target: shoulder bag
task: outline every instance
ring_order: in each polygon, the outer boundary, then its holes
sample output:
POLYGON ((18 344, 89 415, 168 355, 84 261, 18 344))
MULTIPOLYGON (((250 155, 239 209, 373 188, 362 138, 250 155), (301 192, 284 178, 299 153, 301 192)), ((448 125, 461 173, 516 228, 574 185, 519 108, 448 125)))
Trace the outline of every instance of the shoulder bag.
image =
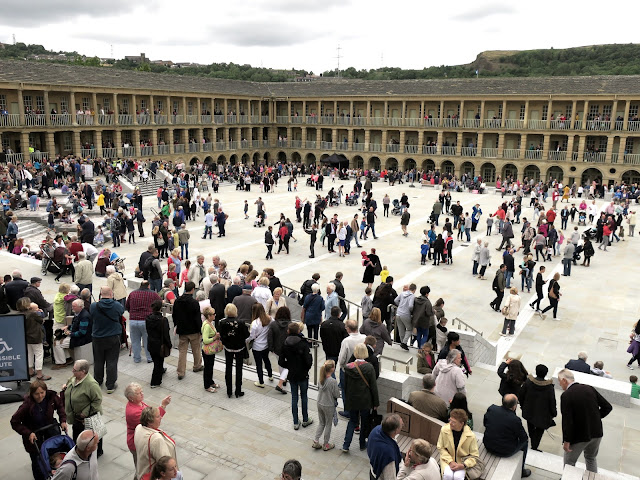
POLYGON ((483 462, 481 461, 479 457, 474 457, 469 455, 462 458, 462 464, 467 459, 471 458, 475 459, 476 463, 473 467, 469 468, 465 468, 465 473, 466 477, 470 480, 475 480, 481 477, 482 473, 484 472, 485 466, 483 462))
POLYGON ((151 478, 151 473, 153 466, 151 462, 150 443, 150 441, 151 437, 157 432, 154 432, 149 436, 148 441, 148 450, 149 468, 149 472, 143 475, 140 479, 141 480, 150 480, 151 478))
MULTIPOLYGON (((223 350, 223 346, 219 337, 218 339, 206 344, 203 343, 202 350, 205 355, 214 355, 218 353, 223 350)), ((213 328, 214 336, 217 334, 215 328, 213 328)))
POLYGON ((84 419, 84 425, 85 429, 93 430, 96 435, 101 439, 107 434, 107 429, 102 416, 98 411, 95 414, 84 419))
POLYGON ((374 276, 379 276, 382 270, 382 267, 379 261, 374 265, 373 270, 374 276))

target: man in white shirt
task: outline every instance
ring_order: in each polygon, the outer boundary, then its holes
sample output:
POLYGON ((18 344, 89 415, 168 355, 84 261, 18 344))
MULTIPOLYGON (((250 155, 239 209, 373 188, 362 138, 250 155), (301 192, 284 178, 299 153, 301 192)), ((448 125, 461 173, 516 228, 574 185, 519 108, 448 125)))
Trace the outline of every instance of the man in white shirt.
MULTIPOLYGON (((366 335, 359 333, 356 320, 350 319, 345 322, 348 335, 342 342, 341 345, 337 365, 340 369, 340 381, 341 395, 344 400, 344 384, 345 380, 344 373, 344 368, 353 354, 356 345, 364 342, 366 338, 366 335)), ((339 414, 345 418, 349 418, 349 413, 346 411, 340 411, 339 414)))
POLYGON ((211 212, 211 210, 208 210, 206 215, 205 216, 205 230, 202 239, 206 239, 207 232, 209 235, 209 239, 213 238, 212 237, 212 231, 214 220, 214 216, 211 212))
POLYGON ((99 438, 92 430, 84 430, 78 437, 76 446, 71 449, 65 456, 63 461, 53 477, 54 480, 69 480, 73 479, 80 480, 99 480, 97 454, 94 454, 98 446, 99 438))

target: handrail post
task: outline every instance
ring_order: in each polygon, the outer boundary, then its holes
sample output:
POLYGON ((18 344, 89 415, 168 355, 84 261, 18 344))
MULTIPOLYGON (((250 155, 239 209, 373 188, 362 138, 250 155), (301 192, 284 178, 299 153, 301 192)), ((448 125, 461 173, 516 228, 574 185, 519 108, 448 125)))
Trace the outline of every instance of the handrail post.
POLYGON ((318 347, 318 343, 314 341, 313 349, 314 351, 314 385, 318 385, 318 358, 317 353, 318 347))

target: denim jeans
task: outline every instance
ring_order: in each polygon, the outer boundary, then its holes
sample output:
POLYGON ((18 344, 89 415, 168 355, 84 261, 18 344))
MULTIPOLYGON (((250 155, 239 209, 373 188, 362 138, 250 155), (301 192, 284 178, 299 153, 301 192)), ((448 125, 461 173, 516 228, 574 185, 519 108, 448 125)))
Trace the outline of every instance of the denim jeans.
POLYGON ((161 197, 159 197, 157 198, 158 204, 158 209, 161 209, 162 205, 162 201, 161 197))
POLYGON ((308 378, 301 381, 294 381, 289 379, 291 390, 291 405, 294 425, 299 424, 298 407, 298 399, 300 394, 302 406, 302 418, 303 422, 308 421, 308 399, 307 395, 308 387, 308 378))
POLYGON ((376 237, 375 228, 375 224, 371 223, 373 224, 368 224, 365 231, 365 238, 367 237, 369 230, 371 230, 374 237, 376 237))
POLYGON ((368 420, 370 414, 369 410, 351 410, 347 427, 343 444, 343 449, 348 450, 351 444, 355 429, 360 423, 361 429, 359 439, 359 444, 361 449, 366 448, 366 442, 369 432, 367 427, 369 423, 368 420))
POLYGON ((429 335, 429 327, 425 328, 417 327, 417 334, 418 348, 422 348, 423 344, 427 342, 429 335))
POLYGON ((183 259, 188 259, 188 250, 189 244, 187 243, 185 244, 181 244, 181 255, 183 259))
POLYGON ((510 286, 511 279, 513 276, 513 274, 514 272, 507 270, 505 273, 505 282, 506 288, 510 288, 511 284, 510 286))
POLYGON ((163 289, 162 288, 162 278, 156 279, 149 278, 150 288, 153 291, 158 292, 163 289))
POLYGON ((565 276, 569 276, 571 275, 572 259, 568 259, 564 258, 563 260, 564 266, 564 274, 565 276))
POLYGON ((129 324, 133 358, 135 363, 139 363, 141 360, 141 340, 144 347, 146 358, 149 363, 152 359, 147 347, 147 336, 146 323, 144 320, 140 321, 136 320, 132 321, 130 319, 129 324))
POLYGON ((208 233, 210 240, 212 237, 212 226, 205 226, 204 234, 202 238, 205 239, 208 233))
POLYGON ((262 351, 252 350, 253 354, 256 364, 256 369, 259 383, 264 385, 263 372, 263 367, 262 369, 263 361, 267 372, 267 377, 272 377, 272 366, 269 357, 269 352, 268 348, 262 351))

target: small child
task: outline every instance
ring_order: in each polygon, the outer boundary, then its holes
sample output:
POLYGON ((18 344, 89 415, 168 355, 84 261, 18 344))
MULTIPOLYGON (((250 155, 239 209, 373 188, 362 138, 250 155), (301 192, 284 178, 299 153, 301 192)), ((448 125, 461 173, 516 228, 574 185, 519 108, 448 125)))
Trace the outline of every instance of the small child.
POLYGON ((248 211, 249 207, 248 202, 247 200, 244 200, 244 211, 245 219, 247 219, 249 218, 248 211))
POLYGON ((129 215, 126 219, 126 226, 128 233, 128 243, 131 244, 131 243, 135 244, 135 228, 133 218, 129 215))
POLYGON ((172 263, 168 265, 167 279, 168 278, 176 282, 176 286, 178 282, 178 275, 176 272, 176 263, 172 263))
POLYGON ((49 229, 53 230, 54 228, 54 215, 53 211, 50 211, 48 214, 48 219, 47 221, 49 229))
POLYGON ((638 377, 634 375, 629 376, 629 380, 631 384, 631 398, 639 399, 640 397, 640 387, 637 383, 638 381, 638 377))
POLYGON ((365 230, 367 225, 366 221, 367 220, 363 217, 360 224, 360 239, 363 239, 365 230))
POLYGON ((98 233, 95 235, 94 240, 95 246, 102 246, 104 243, 104 234, 102 228, 103 227, 98 227, 98 233))
POLYGON ((363 320, 369 318, 371 311, 373 307, 371 295, 372 291, 371 287, 365 287, 365 294, 361 301, 361 309, 363 317, 363 320))
POLYGON ((462 241, 464 232, 465 232, 464 221, 461 221, 458 223, 458 227, 457 240, 462 241))
POLYGON ((447 331, 446 325, 448 321, 445 317, 442 317, 439 322, 436 326, 436 341, 438 353, 443 348, 446 343, 447 339, 447 335, 448 329, 447 331))
POLYGON ((294 192, 297 192, 297 188, 298 184, 297 177, 294 180, 294 192))
POLYGON ((421 265, 425 265, 426 263, 427 256, 429 252, 429 244, 427 240, 425 239, 422 244, 421 247, 421 265))
POLYGON ((381 282, 385 284, 386 280, 390 273, 388 270, 388 268, 385 264, 383 267, 383 268, 380 273, 381 282))
POLYGON ((59 468, 63 461, 65 456, 65 453, 61 452, 57 452, 50 456, 49 461, 51 469, 51 474, 55 474, 58 468, 59 468))
POLYGON ((494 221, 492 216, 491 213, 487 219, 487 236, 489 236, 491 235, 492 227, 494 221))
POLYGON ((334 376, 335 368, 335 362, 328 359, 320 369, 320 384, 318 390, 317 404, 319 423, 312 446, 315 449, 321 449, 325 451, 333 449, 336 445, 329 443, 332 427, 332 423, 337 423, 334 419, 336 413, 337 401, 340 395, 337 381, 334 376), (324 433, 323 444, 319 443, 320 437, 324 433))
POLYGON ((624 231, 624 227, 625 226, 621 225, 619 227, 619 237, 622 241, 626 241, 624 239, 625 232, 624 231))

